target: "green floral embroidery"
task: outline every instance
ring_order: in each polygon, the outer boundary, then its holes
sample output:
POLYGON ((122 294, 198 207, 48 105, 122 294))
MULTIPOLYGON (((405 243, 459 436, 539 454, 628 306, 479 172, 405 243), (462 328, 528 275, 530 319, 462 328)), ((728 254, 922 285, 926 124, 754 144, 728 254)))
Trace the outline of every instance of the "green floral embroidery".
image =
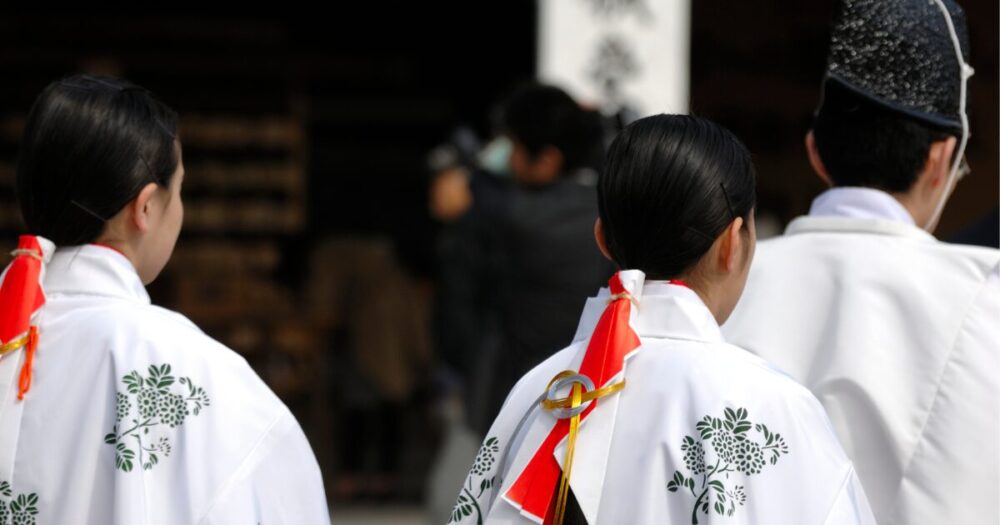
POLYGON ((116 422, 119 422, 126 417, 131 409, 132 405, 127 395, 118 392, 116 395, 116 422))
POLYGON ((726 407, 724 419, 706 416, 696 424, 701 440, 686 436, 680 446, 688 473, 687 477, 680 471, 675 471, 672 479, 666 487, 671 492, 686 489, 696 498, 692 512, 692 525, 698 525, 698 513, 708 514, 711 507, 719 515, 733 516, 737 506, 743 506, 747 498, 744 487, 737 485, 730 489, 721 478, 723 474, 728 482, 730 472, 748 476, 760 473, 767 463, 774 465, 781 456, 789 452, 789 448, 780 434, 771 432, 764 424, 754 424, 747 420, 747 411, 743 408, 735 410, 726 407), (705 447, 710 445, 716 459, 710 467, 706 457, 705 447), (765 439, 762 443, 750 439, 748 433, 752 428, 765 439), (701 476, 700 484, 696 482, 696 476, 701 476))
POLYGON ((18 494, 15 499, 11 486, 6 480, 0 483, 0 525, 35 525, 36 521, 36 516, 39 512, 37 506, 39 500, 37 494, 33 493, 29 494, 18 494))
MULTIPOLYGON (((203 388, 196 386, 187 376, 175 380, 169 364, 150 365, 146 378, 134 371, 123 377, 122 381, 128 393, 117 392, 116 397, 116 422, 112 432, 105 436, 105 442, 116 447, 115 467, 125 472, 130 472, 136 464, 136 453, 131 447, 131 437, 138 452, 138 462, 144 470, 150 470, 163 458, 168 457, 172 450, 169 438, 161 435, 156 439, 148 435, 153 428, 165 426, 175 428, 183 424, 189 415, 199 415, 204 408, 210 405, 210 400, 203 388), (122 421, 128 420, 134 405, 136 417, 132 417, 126 430, 120 430, 122 421), (185 387, 188 392, 173 392, 169 388, 176 383, 185 387)), ((7 525, 1 520, 0 525, 7 525)))
POLYGON ((497 476, 493 473, 493 469, 496 464, 497 455, 500 451, 500 441, 495 437, 490 437, 482 445, 478 453, 468 476, 466 486, 462 488, 452 512, 449 523, 457 523, 475 513, 477 518, 477 525, 483 525, 483 514, 479 501, 485 491, 492 488, 496 482, 497 476), (473 488, 475 479, 479 481, 478 495, 473 496, 473 488))

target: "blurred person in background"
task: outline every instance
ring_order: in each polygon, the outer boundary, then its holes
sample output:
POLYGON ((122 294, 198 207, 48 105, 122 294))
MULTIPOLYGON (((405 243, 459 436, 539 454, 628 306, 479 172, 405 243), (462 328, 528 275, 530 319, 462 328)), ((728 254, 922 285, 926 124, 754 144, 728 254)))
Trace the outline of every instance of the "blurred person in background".
POLYGON ((503 113, 503 130, 511 142, 510 172, 520 191, 512 193, 503 230, 500 270, 503 286, 499 288, 502 340, 492 367, 481 369, 482 375, 475 380, 493 379, 477 428, 485 432, 513 384, 525 373, 571 341, 578 325, 577 312, 596 287, 604 283, 615 269, 592 242, 593 223, 597 215, 596 188, 598 173, 604 162, 604 135, 599 113, 582 108, 561 89, 542 85, 530 85, 518 89, 506 102, 503 113))
POLYGON ((571 341, 577 325, 576 314, 588 297, 614 270, 592 242, 593 223, 597 215, 595 182, 603 157, 607 137, 599 114, 583 109, 559 88, 533 84, 522 86, 501 103, 494 119, 495 136, 482 150, 471 146, 476 142, 459 132, 432 156, 431 212, 443 225, 439 240, 439 276, 434 327, 436 348, 442 362, 453 371, 447 410, 448 430, 428 491, 431 520, 436 521, 450 512, 456 487, 509 389, 523 373, 571 341))
POLYGON ((463 382, 470 425, 484 433, 516 378, 571 340, 577 324, 576 312, 596 286, 604 282, 614 269, 592 243, 592 225, 597 213, 595 186, 604 151, 604 133, 599 114, 584 109, 560 88, 529 83, 516 89, 501 105, 498 136, 479 156, 479 169, 464 172, 442 171, 433 184, 432 211, 453 222, 444 238, 438 315, 436 325, 439 352, 458 370, 463 382), (449 216, 445 211, 461 210, 449 216))
POLYGON ((509 139, 499 134, 483 148, 472 130, 464 126, 453 133, 448 143, 435 149, 428 160, 432 175, 429 206, 431 214, 440 224, 436 247, 438 268, 436 301, 433 321, 435 349, 450 378, 453 388, 464 391, 479 362, 479 349, 495 347, 499 335, 496 269, 500 244, 498 227, 513 189, 508 170, 511 145, 509 139))

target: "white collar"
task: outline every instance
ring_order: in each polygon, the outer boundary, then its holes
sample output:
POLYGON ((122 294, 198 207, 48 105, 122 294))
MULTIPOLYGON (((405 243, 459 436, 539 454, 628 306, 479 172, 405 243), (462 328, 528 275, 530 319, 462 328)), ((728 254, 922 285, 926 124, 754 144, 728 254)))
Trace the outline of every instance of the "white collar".
POLYGON ((786 235, 805 233, 850 233, 884 235, 909 238, 924 241, 936 241, 933 235, 918 227, 904 207, 890 195, 882 191, 865 188, 851 187, 829 189, 814 200, 809 215, 796 218, 790 222, 785 231, 786 235))
POLYGON ((141 280, 131 262, 123 255, 114 249, 95 245, 83 245, 71 247, 58 248, 46 269, 43 285, 46 295, 65 294, 77 294, 115 297, 150 305, 151 300, 141 280))
POLYGON ((809 217, 832 217, 878 219, 892 221, 914 226, 915 222, 906 208, 897 200, 889 194, 880 190, 861 187, 836 187, 828 190, 819 195, 812 203, 809 217))
MULTIPOLYGON (((723 338, 718 324, 713 315, 694 291, 684 286, 668 283, 664 281, 648 281, 641 285, 640 294, 632 293, 639 305, 633 309, 630 321, 639 337, 655 337, 714 342, 722 342, 723 338)), ((573 342, 583 341, 590 337, 607 305, 610 294, 608 288, 602 288, 596 297, 588 298, 573 342)))

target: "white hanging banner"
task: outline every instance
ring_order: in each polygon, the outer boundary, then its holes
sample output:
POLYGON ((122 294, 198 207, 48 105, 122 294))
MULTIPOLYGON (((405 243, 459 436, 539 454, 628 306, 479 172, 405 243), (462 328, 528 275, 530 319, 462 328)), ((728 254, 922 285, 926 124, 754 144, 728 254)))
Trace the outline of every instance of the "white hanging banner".
POLYGON ((687 113, 689 100, 690 0, 539 0, 539 18, 538 77, 541 82, 558 85, 584 104, 597 107, 608 114, 624 112, 635 117, 658 113, 687 113))

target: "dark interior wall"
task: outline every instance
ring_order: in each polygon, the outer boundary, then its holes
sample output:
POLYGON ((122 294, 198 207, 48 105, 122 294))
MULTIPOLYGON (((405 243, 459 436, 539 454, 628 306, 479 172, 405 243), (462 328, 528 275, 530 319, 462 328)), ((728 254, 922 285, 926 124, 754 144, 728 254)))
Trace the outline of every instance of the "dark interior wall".
MULTIPOLYGON (((291 8, 273 13, 244 12, 233 16, 201 16, 194 12, 171 15, 135 15, 7 14, 0 17, 0 71, 6 81, 0 84, 0 117, 23 118, 36 94, 50 81, 77 71, 104 71, 122 75, 149 88, 185 116, 201 114, 251 116, 294 115, 301 119, 306 135, 306 229, 290 241, 295 245, 332 232, 394 236, 411 266, 426 270, 431 229, 426 210, 425 154, 461 122, 473 125, 481 133, 488 132, 487 113, 492 103, 515 84, 534 75, 535 4, 521 0, 489 12, 468 1, 393 5, 355 6, 317 17, 291 8)), ((13 129, 0 142, 0 164, 12 167, 19 130, 13 129)), ((248 160, 279 154, 255 147, 228 152, 248 160)), ((0 207, 15 208, 11 186, 0 179, 0 207)), ((9 220, 0 220, 0 232, 11 235, 21 231, 15 212, 9 220)), ((196 162, 203 153, 195 143, 186 146, 185 157, 196 162)))
MULTIPOLYGON (((470 122, 485 134, 488 106, 517 81, 533 75, 536 20, 534 2, 521 0, 492 11, 470 2, 394 5, 390 14, 381 6, 351 7, 333 15, 314 16, 289 9, 275 14, 247 12, 232 16, 77 15, 10 14, 0 17, 0 106, 2 115, 23 114, 34 96, 49 80, 80 69, 111 69, 149 87, 184 114, 207 112, 245 114, 294 113, 303 116, 308 150, 306 236, 328 232, 387 233, 396 238, 418 266, 427 264, 423 246, 431 233, 425 210, 424 154, 458 122, 470 122)), ((723 122, 747 142, 758 162, 762 203, 785 220, 806 210, 810 199, 822 188, 808 168, 801 141, 817 99, 832 0, 802 3, 790 0, 737 2, 699 0, 692 2, 692 111, 723 122)), ((972 138, 967 153, 975 174, 962 182, 940 228, 945 235, 997 205, 998 184, 997 2, 978 0, 963 2, 971 25, 973 66, 978 70, 971 87, 972 138)), ((0 141, 0 161, 13 159, 16 143, 0 141)), ((9 188, 1 187, 0 200, 11 206, 9 188)), ((0 228, 12 234, 18 227, 4 222, 0 228)), ((200 153, 194 147, 188 154, 195 160, 200 153)))

